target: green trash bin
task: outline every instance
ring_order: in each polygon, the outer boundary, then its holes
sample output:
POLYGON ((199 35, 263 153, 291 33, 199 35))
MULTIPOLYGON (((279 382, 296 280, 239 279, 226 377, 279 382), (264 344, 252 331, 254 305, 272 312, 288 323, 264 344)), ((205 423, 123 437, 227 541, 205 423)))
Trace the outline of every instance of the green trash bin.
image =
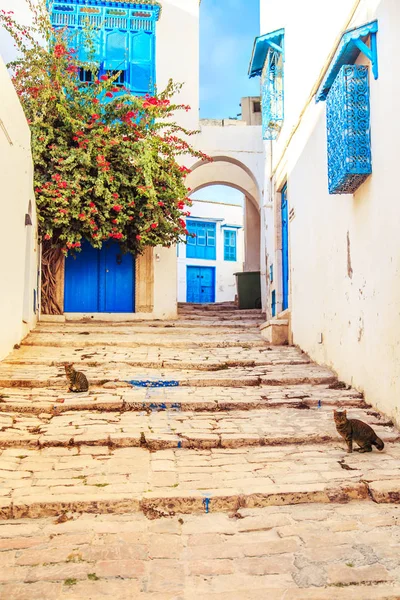
POLYGON ((239 272, 235 273, 236 279, 238 302, 239 309, 261 309, 261 294, 260 271, 254 272, 239 272))

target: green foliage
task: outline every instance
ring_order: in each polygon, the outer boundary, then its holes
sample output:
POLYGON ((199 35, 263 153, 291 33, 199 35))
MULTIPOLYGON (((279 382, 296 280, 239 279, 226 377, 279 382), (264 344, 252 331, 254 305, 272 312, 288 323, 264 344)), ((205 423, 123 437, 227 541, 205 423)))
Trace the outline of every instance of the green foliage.
MULTIPOLYGON (((13 82, 31 128, 35 187, 40 239, 47 241, 46 245, 61 249, 66 255, 71 248, 79 251, 84 238, 97 249, 108 239, 118 240, 124 251, 139 255, 146 246, 169 246, 185 239, 187 232, 184 218, 191 203, 187 196, 185 178, 189 170, 180 164, 186 155, 208 160, 204 154, 193 149, 188 140, 194 133, 178 126, 174 120, 174 114, 189 107, 171 103, 180 87, 170 82, 166 90, 153 96, 136 97, 116 83, 119 74, 99 76, 98 66, 94 62, 83 63, 78 60, 71 31, 52 29, 44 0, 35 5, 31 0, 26 0, 34 15, 33 27, 24 27, 16 22, 12 14, 0 10, 0 22, 13 37, 20 57, 10 65, 13 72, 13 82), (79 78, 81 68, 89 73, 92 83, 82 83, 79 78)), ((91 53, 91 29, 87 26, 85 33, 87 52, 91 53)))

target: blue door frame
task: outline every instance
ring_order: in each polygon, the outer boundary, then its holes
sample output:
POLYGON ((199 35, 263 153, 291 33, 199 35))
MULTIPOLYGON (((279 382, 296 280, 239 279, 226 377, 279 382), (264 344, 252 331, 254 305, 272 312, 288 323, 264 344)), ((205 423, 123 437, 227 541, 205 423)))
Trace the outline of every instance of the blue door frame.
POLYGON ((289 251, 288 228, 288 209, 287 190, 287 186, 285 185, 281 192, 281 216, 282 238, 282 310, 288 309, 289 304, 289 251))
POLYGON ((187 302, 192 303, 211 303, 215 302, 215 267, 207 267, 187 266, 187 302))
POLYGON ((114 242, 106 242, 101 250, 94 249, 88 242, 82 244, 82 251, 75 257, 70 256, 66 259, 65 268, 64 312, 109 313, 129 313, 134 312, 135 284, 135 262, 133 256, 129 254, 122 254, 118 244, 114 242))

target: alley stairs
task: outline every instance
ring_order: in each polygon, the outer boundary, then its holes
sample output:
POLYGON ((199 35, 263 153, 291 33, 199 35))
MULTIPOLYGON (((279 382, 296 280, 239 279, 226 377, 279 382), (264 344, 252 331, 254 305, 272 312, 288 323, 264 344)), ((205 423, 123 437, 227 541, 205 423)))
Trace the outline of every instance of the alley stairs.
POLYGON ((400 599, 400 436, 394 425, 365 403, 361 393, 340 384, 333 372, 312 362, 299 348, 268 345, 258 329, 264 320, 260 311, 239 311, 234 305, 182 305, 176 322, 87 322, 41 323, 0 366, 0 600, 94 599, 187 600, 202 597, 213 600, 400 599), (345 406, 351 416, 370 423, 385 442, 385 451, 348 455, 334 425, 332 411, 345 406), (87 374, 91 386, 88 394, 71 394, 67 392, 63 362, 72 362, 87 374))

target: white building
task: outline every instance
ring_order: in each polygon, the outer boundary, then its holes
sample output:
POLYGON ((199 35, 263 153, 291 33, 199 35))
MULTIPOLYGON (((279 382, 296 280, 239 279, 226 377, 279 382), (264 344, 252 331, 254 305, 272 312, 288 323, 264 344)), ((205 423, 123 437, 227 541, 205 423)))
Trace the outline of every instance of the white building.
POLYGON ((398 140, 400 136, 400 121, 398 114, 400 51, 400 4, 392 0, 337 0, 328 4, 319 0, 261 0, 261 37, 256 40, 250 70, 251 75, 261 75, 264 141, 267 158, 265 162, 265 195, 262 213, 262 261, 267 263, 267 277, 263 301, 270 321, 264 332, 270 336, 279 326, 272 316, 285 317, 290 324, 289 337, 316 360, 333 368, 341 379, 364 392, 366 400, 400 422, 400 260, 399 246, 400 208, 398 201, 398 140))
POLYGON ((235 273, 243 271, 244 251, 243 205, 220 202, 209 200, 194 200, 190 210, 191 214, 187 219, 187 229, 194 237, 188 236, 187 243, 178 244, 178 302, 193 302, 197 303, 234 301, 236 294, 236 282, 235 273))
POLYGON ((39 296, 38 261, 38 249, 36 241, 36 217, 33 187, 33 168, 31 154, 30 132, 24 113, 5 66, 0 57, 0 177, 1 181, 0 212, 2 231, 0 238, 0 275, 1 281, 0 308, 0 360, 4 358, 21 340, 35 324, 38 311, 39 296))

